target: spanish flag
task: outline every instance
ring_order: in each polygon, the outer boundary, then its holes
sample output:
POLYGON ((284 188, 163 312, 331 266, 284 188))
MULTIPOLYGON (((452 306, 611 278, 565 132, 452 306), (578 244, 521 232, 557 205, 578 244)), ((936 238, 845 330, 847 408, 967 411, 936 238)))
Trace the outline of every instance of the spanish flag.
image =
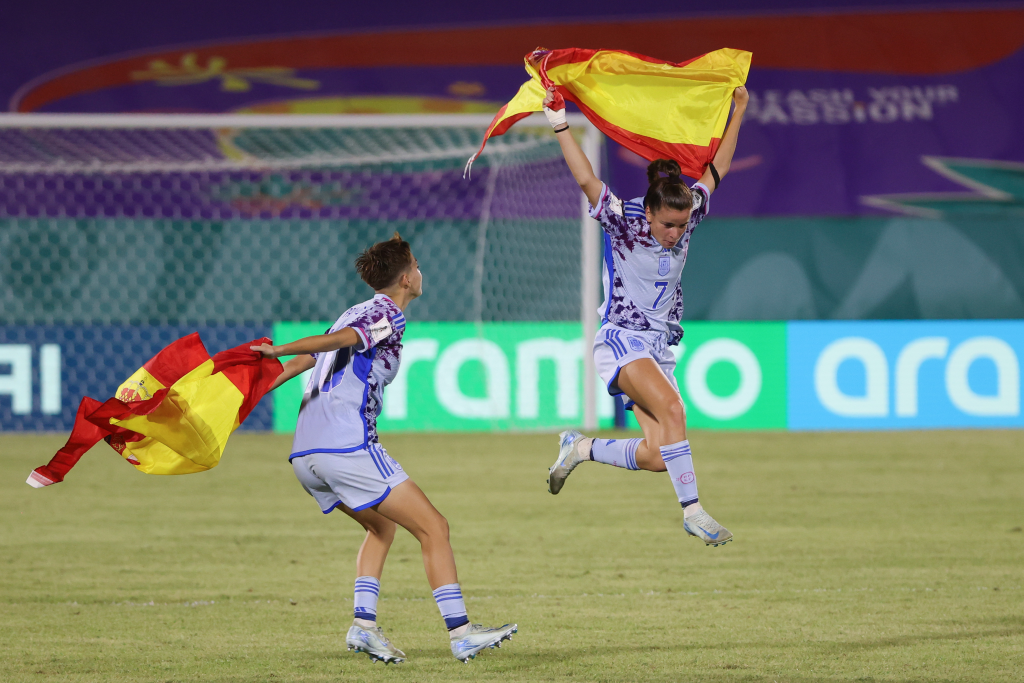
POLYGON ((266 358, 250 350, 249 346, 272 342, 264 337, 210 357, 196 332, 168 345, 119 386, 115 397, 101 403, 89 397, 82 398, 69 441, 46 465, 35 469, 26 482, 37 489, 59 482, 88 450, 102 439, 138 470, 150 474, 187 474, 211 469, 218 464, 229 436, 243 422, 283 369, 278 360, 266 358))
POLYGON ((467 170, 482 152, 488 138, 503 134, 516 122, 542 109, 546 88, 556 86, 555 110, 560 108, 558 95, 576 104, 584 115, 608 137, 648 160, 663 158, 677 160, 684 174, 699 178, 716 153, 728 119, 733 90, 746 82, 752 56, 750 52, 733 49, 720 49, 681 63, 673 63, 619 50, 594 50, 573 48, 552 50, 539 48, 525 57, 526 70, 530 76, 513 99, 500 109, 487 130, 480 150, 467 162, 467 170))

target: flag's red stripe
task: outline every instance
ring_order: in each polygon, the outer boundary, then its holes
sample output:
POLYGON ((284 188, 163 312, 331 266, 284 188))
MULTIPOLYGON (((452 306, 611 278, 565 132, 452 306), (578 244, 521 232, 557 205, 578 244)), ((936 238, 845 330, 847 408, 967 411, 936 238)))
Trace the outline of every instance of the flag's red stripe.
POLYGON ((473 158, 474 159, 480 156, 489 138, 502 135, 513 125, 517 122, 531 115, 534 112, 525 112, 511 116, 507 119, 503 121, 500 120, 507 108, 507 103, 499 111, 493 120, 484 136, 483 142, 473 158))
POLYGON ((274 381, 283 371, 283 367, 277 359, 267 358, 256 352, 250 350, 250 346, 258 346, 262 344, 273 344, 270 338, 261 338, 219 353, 213 357, 214 366, 213 373, 222 372, 242 394, 243 402, 239 409, 239 424, 244 421, 260 400, 267 392, 274 381))
POLYGON ((672 62, 654 58, 637 53, 621 50, 567 48, 551 50, 546 61, 546 69, 569 64, 585 62, 591 59, 599 52, 613 52, 617 54, 627 55, 648 63, 669 65, 675 67, 683 67, 705 56, 702 54, 682 62, 672 62))
POLYGON ((34 471, 55 483, 61 482, 66 474, 78 461, 83 455, 108 433, 86 419, 86 415, 100 405, 95 399, 84 397, 80 403, 71 434, 67 442, 53 457, 47 465, 38 468, 34 471))
POLYGON ((169 387, 210 358, 200 338, 198 333, 193 333, 170 344, 159 352, 142 367, 161 383, 164 387, 169 387))

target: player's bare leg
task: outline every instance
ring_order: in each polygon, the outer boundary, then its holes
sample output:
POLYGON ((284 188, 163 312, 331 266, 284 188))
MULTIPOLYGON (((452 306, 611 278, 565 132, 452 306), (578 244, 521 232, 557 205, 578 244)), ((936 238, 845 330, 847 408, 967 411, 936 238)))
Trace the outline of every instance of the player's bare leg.
POLYGON ((449 537, 448 522, 433 506, 419 487, 410 479, 394 488, 385 500, 376 506, 379 513, 406 529, 420 542, 427 578, 449 631, 452 654, 460 661, 467 662, 484 649, 498 647, 502 641, 509 640, 517 630, 517 624, 507 624, 496 629, 469 623, 457 576, 457 571, 449 537))
POLYGON ((448 522, 432 504, 420 488, 411 480, 407 480, 394 488, 385 500, 376 506, 377 513, 401 526, 411 533, 420 543, 424 566, 430 586, 435 589, 441 586, 458 582, 456 564, 450 543, 448 522))
POLYGON ((375 661, 399 663, 405 661, 405 654, 390 642, 376 622, 376 606, 383 566, 396 532, 396 524, 372 509, 354 511, 341 504, 342 511, 361 525, 367 533, 357 556, 357 576, 355 584, 354 603, 355 617, 346 637, 346 644, 349 650, 364 652, 375 661))
MULTIPOLYGON (((633 410, 644 433, 645 439, 619 440, 590 439, 577 430, 568 430, 560 433, 560 448, 558 457, 550 468, 547 482, 549 493, 558 494, 570 473, 583 462, 594 460, 633 470, 641 469, 656 472, 666 471, 659 448, 664 443, 676 443, 670 440, 676 433, 665 428, 668 421, 678 417, 669 410, 664 411, 660 422, 658 417, 638 404, 633 406, 633 410), (601 448, 606 445, 612 453, 601 453, 601 448)), ((682 407, 681 401, 654 361, 649 359, 640 359, 627 364, 620 372, 619 388, 625 390, 620 380, 627 369, 640 365, 632 374, 647 381, 647 369, 642 364, 650 366, 655 373, 649 381, 659 381, 663 386, 651 393, 660 404, 675 401, 682 407)), ((685 411, 682 411, 682 436, 679 440, 685 439, 685 411)))
POLYGON ((633 410, 644 429, 645 439, 636 450, 636 463, 638 467, 652 471, 668 471, 684 512, 684 527, 688 534, 698 537, 708 545, 721 545, 731 540, 732 534, 709 515, 699 503, 689 443, 687 439, 685 407, 679 395, 653 360, 642 358, 629 363, 620 370, 618 377, 618 387, 636 403, 633 410))
POLYGON ((397 526, 394 522, 370 508, 359 511, 353 511, 346 506, 341 505, 342 511, 361 525, 366 530, 367 534, 357 554, 357 576, 371 576, 380 579, 382 574, 383 566, 394 538, 397 526))

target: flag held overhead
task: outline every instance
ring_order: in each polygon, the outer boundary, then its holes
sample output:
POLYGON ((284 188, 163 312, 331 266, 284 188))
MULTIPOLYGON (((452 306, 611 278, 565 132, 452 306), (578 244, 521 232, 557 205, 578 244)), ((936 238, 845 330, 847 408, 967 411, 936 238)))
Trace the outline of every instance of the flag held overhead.
POLYGON ((546 89, 554 85, 557 94, 576 104, 584 115, 603 133, 628 149, 649 160, 663 158, 676 160, 685 175, 697 178, 714 158, 728 119, 733 90, 745 84, 752 56, 750 52, 728 48, 717 50, 682 63, 673 63, 619 50, 560 49, 546 50, 539 48, 525 57, 526 70, 531 77, 512 100, 502 107, 489 126, 480 149, 467 163, 467 171, 482 152, 488 139, 503 134, 516 122, 543 108, 546 89))
POLYGON ((250 342, 210 357, 196 332, 168 345, 119 386, 115 397, 101 403, 89 397, 82 398, 69 441, 47 464, 33 471, 26 482, 37 489, 60 481, 89 449, 102 439, 138 470, 151 474, 185 474, 211 469, 218 464, 229 436, 246 418, 282 371, 280 362, 249 350, 250 346, 271 342, 265 338, 250 342))

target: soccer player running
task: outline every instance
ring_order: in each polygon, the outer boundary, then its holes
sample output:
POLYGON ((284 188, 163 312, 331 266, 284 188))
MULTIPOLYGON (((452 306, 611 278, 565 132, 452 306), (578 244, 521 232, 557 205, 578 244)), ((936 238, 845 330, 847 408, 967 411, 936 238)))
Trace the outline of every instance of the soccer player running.
POLYGON ((678 162, 660 159, 648 165, 649 189, 644 197, 623 203, 594 173, 590 163, 568 130, 564 110, 554 111, 547 107, 554 99, 554 90, 549 88, 544 110, 554 129, 569 168, 591 204, 591 216, 599 221, 605 233, 604 302, 600 311, 603 321, 593 344, 596 367, 611 396, 621 396, 627 409, 632 409, 643 432, 644 439, 590 439, 575 429, 560 433, 560 455, 549 470, 549 492, 557 495, 575 466, 590 460, 632 470, 668 471, 683 510, 685 532, 715 547, 732 539, 732 533, 712 518, 699 502, 690 444, 687 438, 685 409, 674 377, 675 357, 668 347, 679 343, 682 337, 683 296, 680 280, 693 230, 708 213, 709 197, 729 170, 748 99, 746 88, 738 87, 732 95, 735 108, 718 151, 698 182, 690 189, 683 183, 678 162))
POLYGON ((357 577, 354 588, 354 621, 345 638, 348 649, 367 653, 374 661, 403 662, 406 656, 386 638, 376 623, 377 604, 383 567, 398 524, 410 532, 420 543, 428 582, 449 632, 451 651, 458 660, 467 662, 485 648, 498 646, 518 630, 514 623, 491 629, 469 622, 458 578, 447 521, 379 443, 375 423, 382 406, 383 390, 398 373, 405 325, 404 308, 422 293, 422 276, 409 244, 396 233, 391 240, 375 244, 358 256, 355 264, 360 277, 376 291, 374 297, 347 310, 326 333, 279 346, 252 346, 266 357, 292 356, 271 389, 312 368, 300 408, 290 461, 298 480, 326 514, 338 508, 365 528, 367 533, 356 558, 357 577))

